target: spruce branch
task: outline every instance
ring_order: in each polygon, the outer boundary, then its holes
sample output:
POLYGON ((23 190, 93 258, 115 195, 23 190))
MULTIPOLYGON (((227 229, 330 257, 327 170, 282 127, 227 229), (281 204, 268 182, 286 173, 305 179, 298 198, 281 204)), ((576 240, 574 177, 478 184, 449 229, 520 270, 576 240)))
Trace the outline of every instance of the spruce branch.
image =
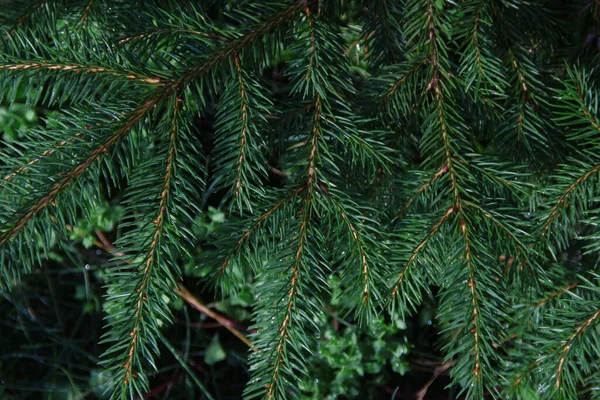
POLYGON ((557 390, 561 390, 561 384, 563 380, 563 375, 566 361, 570 355, 571 348, 575 345, 575 341, 585 334, 588 329, 595 324, 600 317, 600 310, 598 310, 577 326, 573 333, 563 344, 559 351, 560 357, 557 364, 555 374, 555 380, 554 385, 557 390))
POLYGON ((576 281, 556 291, 545 297, 535 304, 535 307, 539 308, 545 305, 556 298, 557 298, 570 291, 580 285, 581 283, 580 281, 576 281))
POLYGON ((123 223, 124 228, 131 228, 116 242, 123 255, 116 258, 109 270, 111 278, 107 287, 108 330, 103 340, 112 346, 105 352, 103 364, 112 373, 111 380, 115 388, 113 398, 126 398, 135 394, 140 395, 148 389, 147 365, 156 370, 154 359, 159 353, 157 343, 162 325, 169 323, 171 319, 168 304, 174 299, 179 273, 176 257, 182 253, 181 242, 191 242, 190 233, 177 227, 176 220, 189 224, 193 210, 189 195, 198 189, 186 174, 194 164, 194 160, 189 158, 192 149, 188 148, 189 136, 186 124, 190 117, 183 108, 183 100, 173 95, 166 104, 170 112, 162 117, 158 126, 164 134, 159 141, 161 150, 151 157, 147 157, 130 179, 130 189, 128 193, 129 219, 123 223))
POLYGON ((8 229, 0 234, 0 246, 4 245, 26 227, 29 222, 39 213, 49 206, 59 193, 70 185, 85 172, 92 164, 96 162, 108 152, 110 148, 120 141, 155 105, 155 101, 149 100, 129 115, 122 126, 111 134, 106 141, 92 151, 86 159, 69 171, 63 174, 62 178, 55 183, 46 194, 42 196, 31 206, 23 212, 9 225, 8 229))
POLYGON ((425 62, 421 61, 410 67, 403 75, 399 77, 390 89, 385 93, 380 101, 376 111, 378 114, 384 106, 397 92, 407 81, 409 79, 421 69, 425 66, 425 62))
POLYGON ((112 69, 96 66, 89 65, 63 64, 52 62, 30 62, 32 63, 6 64, 0 65, 0 71, 4 70, 9 71, 44 71, 42 70, 65 72, 71 72, 77 74, 88 74, 92 75, 97 74, 106 75, 118 78, 129 80, 139 81, 143 83, 147 83, 153 85, 158 85, 161 83, 161 79, 157 77, 147 77, 141 76, 130 71, 112 69))
POLYGON ((556 219, 560 216, 559 211, 570 206, 569 200, 573 194, 581 185, 600 172, 600 164, 598 164, 583 173, 572 183, 571 183, 560 196, 548 214, 546 221, 542 227, 541 234, 542 237, 548 235, 551 227, 556 219))
POLYGON ((285 197, 282 198, 270 207, 261 215, 254 219, 253 223, 242 234, 233 247, 228 253, 219 266, 217 273, 218 279, 222 279, 227 272, 233 258, 241 252, 245 247, 252 234, 262 227, 267 220, 271 217, 281 208, 305 190, 305 186, 302 185, 290 193, 285 197))
MULTIPOLYGON (((406 293, 409 297, 414 297, 416 291, 410 290, 400 290, 405 283, 405 282, 411 271, 412 266, 418 258, 421 252, 425 250, 428 244, 431 240, 438 232, 451 215, 455 212, 454 207, 450 207, 446 211, 430 230, 422 241, 413 249, 409 258, 399 275, 391 290, 390 295, 392 301, 395 300, 399 293, 406 293)), ((402 311, 406 307, 401 307, 402 311)))
POLYGON ((259 132, 265 132, 267 128, 265 116, 271 104, 258 90, 259 84, 254 80, 242 69, 241 62, 238 56, 234 54, 232 62, 233 75, 220 101, 217 117, 217 140, 214 152, 215 164, 217 169, 216 174, 223 177, 221 187, 226 188, 228 192, 223 201, 228 202, 231 197, 231 207, 236 207, 241 216, 246 211, 252 213, 252 204, 258 202, 264 195, 263 182, 267 176, 266 166, 267 162, 263 153, 266 146, 259 132), (236 150, 232 152, 232 143, 236 150))
POLYGON ((505 80, 501 61, 492 52, 493 46, 492 37, 493 19, 490 8, 490 2, 486 0, 469 0, 461 5, 461 10, 464 14, 464 22, 459 28, 457 35, 465 44, 460 61, 459 74, 465 78, 465 89, 472 92, 476 99, 489 106, 499 107, 490 100, 491 94, 497 97, 504 94, 504 88, 507 84, 505 80))
POLYGON ((208 32, 203 32, 195 30, 192 28, 186 28, 168 27, 170 28, 155 29, 151 31, 129 36, 119 40, 117 43, 120 47, 121 46, 129 42, 133 42, 145 39, 151 39, 155 36, 160 35, 164 35, 176 33, 180 33, 189 34, 193 36, 197 36, 205 38, 214 39, 225 42, 230 42, 233 40, 221 35, 215 34, 208 32))
POLYGON ((24 13, 17 17, 15 26, 11 29, 8 35, 3 38, 6 40, 10 40, 10 36, 14 34, 16 30, 26 24, 29 20, 36 12, 44 7, 49 0, 40 0, 29 7, 24 13))
MULTIPOLYGON (((544 0, 544 6, 509 0, 319 2, 312 0, 181 3, 174 1, 118 1, 102 14, 100 1, 17 0, 4 18, 0 64, 0 129, 7 129, 0 143, 0 285, 10 302, 23 292, 24 302, 6 311, 8 323, 25 330, 29 342, 45 335, 66 343, 51 364, 43 346, 26 347, 45 375, 36 388, 46 386, 56 364, 75 390, 92 385, 80 372, 101 369, 113 400, 152 396, 173 381, 173 391, 189 385, 171 380, 169 368, 184 368, 196 385, 191 388, 210 399, 204 379, 242 391, 238 377, 250 375, 243 394, 247 398, 280 399, 337 396, 380 396, 389 381, 388 360, 397 378, 421 398, 438 387, 431 384, 442 371, 450 374, 449 388, 460 397, 577 398, 600 394, 598 335, 600 284, 596 273, 600 234, 600 132, 598 75, 594 67, 598 8, 557 0, 544 0), (233 346, 248 350, 248 364, 240 362, 230 340, 218 342, 229 355, 226 365, 244 373, 219 374, 224 363, 205 370, 189 357, 213 350, 198 340, 212 335, 189 328, 204 325, 176 315, 182 300, 234 334, 233 346), (245 331, 195 298, 180 281, 184 279, 245 313, 251 310, 251 328, 245 331), (443 356, 424 387, 414 387, 417 367, 404 372, 407 351, 416 353, 424 342, 426 353, 440 359, 434 340, 443 356), (101 311, 107 320, 103 337, 88 340, 65 361, 66 349, 101 311), (336 368, 324 349, 347 345, 362 355, 336 368), (65 302, 84 264, 85 308, 65 302), (50 326, 43 286, 26 291, 46 277, 60 330, 50 326), (420 340, 404 344, 424 315, 428 325, 420 340), (59 334, 72 320, 77 322, 67 342, 59 334), (183 337, 184 355, 175 346, 183 337)), ((14 362, 0 365, 0 372, 14 379, 24 369, 14 362)), ((10 396, 20 390, 8 385, 0 395, 10 396)))
POLYGON ((77 132, 75 136, 63 141, 56 143, 52 148, 45 150, 38 155, 32 158, 23 165, 18 167, 12 172, 4 176, 0 182, 0 190, 4 186, 3 184, 12 180, 19 175, 27 172, 34 165, 38 163, 45 157, 49 157, 55 154, 62 147, 66 146, 75 142, 77 138, 82 136, 84 134, 81 132, 77 132))
POLYGON ((443 175, 448 172, 448 166, 443 166, 431 176, 427 182, 420 186, 412 196, 408 199, 400 212, 396 217, 397 218, 403 216, 410 207, 413 202, 417 197, 423 193, 435 182, 443 175))
POLYGON ((86 24, 96 0, 88 0, 87 4, 86 4, 81 13, 80 22, 83 26, 84 25, 86 24))
MULTIPOLYGON (((481 337, 482 333, 481 328, 480 303, 478 291, 478 285, 476 279, 475 267, 473 262, 472 245, 465 220, 460 219, 460 230, 464 239, 464 256, 466 261, 466 265, 468 269, 468 279, 467 283, 471 297, 472 317, 471 323, 473 327, 471 331, 473 334, 473 341, 474 365, 472 373, 476 384, 481 385, 482 375, 481 367, 482 361, 481 362, 482 353, 481 348, 481 337)), ((481 386, 480 392, 484 388, 481 386)))
POLYGON ((263 22, 254 26, 250 29, 241 37, 227 44, 226 46, 219 50, 199 66, 191 68, 182 74, 178 81, 180 85, 185 86, 195 79, 238 53, 246 47, 252 44, 277 27, 293 18, 297 13, 310 4, 311 0, 300 0, 283 10, 271 16, 263 22))
POLYGON ((370 278, 370 267, 367 258, 367 253, 364 241, 353 223, 349 219, 348 215, 342 206, 338 202, 334 201, 334 204, 351 235, 351 236, 359 250, 360 263, 362 267, 362 279, 363 283, 362 296, 362 303, 365 304, 370 301, 370 296, 372 281, 370 278))
POLYGON ((155 230, 148 248, 142 272, 142 278, 136 289, 137 294, 137 298, 135 302, 134 324, 129 335, 131 339, 128 346, 127 357, 124 365, 125 375, 123 383, 127 385, 134 374, 133 358, 136 352, 140 334, 141 323, 144 317, 145 307, 145 303, 147 299, 151 273, 157 258, 157 252, 160 245, 161 237, 164 233, 164 228, 168 206, 173 177, 175 160, 178 126, 177 122, 178 118, 179 108, 176 106, 173 111, 171 131, 169 135, 169 147, 167 153, 167 157, 165 162, 166 166, 164 174, 162 190, 160 194, 160 199, 158 213, 156 217, 152 222, 155 226, 155 230))
POLYGON ((306 246, 308 227, 312 215, 311 208, 312 195, 307 186, 304 202, 303 218, 298 235, 298 243, 293 264, 291 268, 291 277, 288 285, 289 289, 285 303, 285 312, 281 323, 278 328, 277 333, 278 338, 272 358, 273 368, 267 387, 265 398, 269 400, 282 396, 280 378, 280 372, 286 351, 286 342, 290 339, 289 332, 292 321, 292 314, 295 310, 296 299, 298 295, 301 276, 302 260, 304 256, 304 247, 306 246))

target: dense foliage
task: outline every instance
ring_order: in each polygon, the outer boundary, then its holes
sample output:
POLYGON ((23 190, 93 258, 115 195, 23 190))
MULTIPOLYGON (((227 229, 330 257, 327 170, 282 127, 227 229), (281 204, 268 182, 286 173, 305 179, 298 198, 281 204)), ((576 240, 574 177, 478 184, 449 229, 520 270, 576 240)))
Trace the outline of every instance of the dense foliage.
POLYGON ((600 125, 597 63, 600 46, 600 3, 596 0, 518 0, 194 1, 20 0, 3 7, 0 59, 0 276, 0 366, 2 398, 187 398, 420 398, 446 389, 446 398, 574 399, 600 397, 600 275, 596 272, 600 250, 600 125))

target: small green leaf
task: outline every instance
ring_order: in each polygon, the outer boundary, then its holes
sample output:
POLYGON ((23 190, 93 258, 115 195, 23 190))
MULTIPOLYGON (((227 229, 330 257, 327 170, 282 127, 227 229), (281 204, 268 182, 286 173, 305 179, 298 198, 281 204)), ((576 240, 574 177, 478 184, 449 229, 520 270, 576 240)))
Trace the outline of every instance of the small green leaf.
POLYGON ((214 335, 211 342, 207 348, 205 353, 204 360, 208 365, 212 365, 218 362, 222 361, 227 357, 226 353, 220 343, 218 335, 214 335))

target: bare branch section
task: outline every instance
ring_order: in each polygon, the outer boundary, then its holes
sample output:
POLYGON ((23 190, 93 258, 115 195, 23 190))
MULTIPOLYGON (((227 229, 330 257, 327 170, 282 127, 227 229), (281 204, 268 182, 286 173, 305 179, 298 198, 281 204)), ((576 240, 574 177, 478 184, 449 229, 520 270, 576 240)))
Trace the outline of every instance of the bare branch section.
POLYGON ((180 283, 176 292, 176 293, 181 296, 183 300, 197 310, 218 322, 222 326, 228 330, 250 348, 254 349, 249 339, 244 335, 235 327, 235 323, 216 312, 215 312, 205 305, 180 283))

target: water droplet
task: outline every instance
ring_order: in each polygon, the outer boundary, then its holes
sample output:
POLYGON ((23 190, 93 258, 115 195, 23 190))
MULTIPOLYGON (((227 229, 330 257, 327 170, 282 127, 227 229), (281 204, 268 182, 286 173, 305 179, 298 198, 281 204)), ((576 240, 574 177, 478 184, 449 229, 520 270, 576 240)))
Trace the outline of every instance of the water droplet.
POLYGON ((101 255, 102 253, 102 251, 100 250, 96 250, 96 255, 101 255))
POLYGON ((316 378, 314 381, 315 384, 318 384, 319 382, 318 378, 317 380, 316 378))
POLYGON ((427 324, 430 325, 432 325, 432 321, 430 320, 428 320, 427 324))
POLYGON ((541 385, 540 383, 538 386, 537 392, 541 394, 542 393, 544 392, 543 387, 542 383, 541 385))
POLYGON ((91 268, 89 264, 85 264, 84 268, 87 270, 89 270, 91 268))

